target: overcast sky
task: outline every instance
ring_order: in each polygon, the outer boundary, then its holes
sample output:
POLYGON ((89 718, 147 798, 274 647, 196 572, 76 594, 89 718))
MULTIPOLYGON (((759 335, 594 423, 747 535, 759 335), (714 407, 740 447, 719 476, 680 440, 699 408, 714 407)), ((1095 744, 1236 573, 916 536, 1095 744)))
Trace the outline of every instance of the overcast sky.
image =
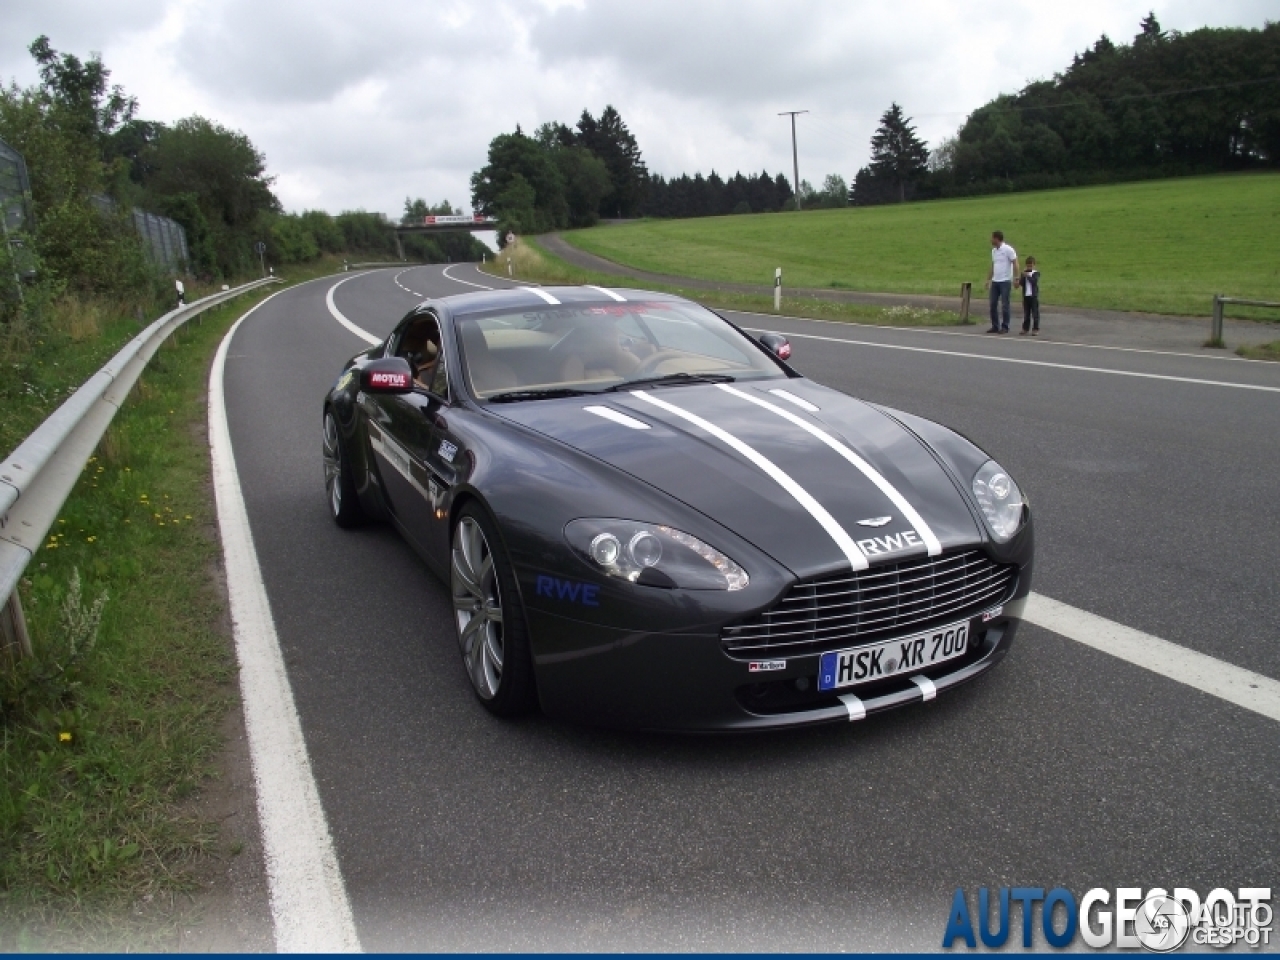
MULTIPOLYGON (((682 172, 791 171, 790 130, 781 110, 809 109, 798 121, 801 177, 817 185, 833 171, 849 179, 867 160, 869 138, 888 103, 899 101, 931 144, 953 133, 968 113, 1000 92, 1014 92, 1029 80, 1049 77, 1103 33, 1127 43, 1154 0, 1004 0, 998 3, 926 0, 763 3, 752 0, 532 0, 488 3, 417 0, 0 0, 0 78, 26 85, 37 79, 26 45, 43 32, 58 50, 84 56, 96 50, 148 119, 171 121, 196 113, 245 132, 265 155, 286 209, 370 209, 398 215, 407 194, 470 208, 469 175, 484 164, 488 142, 497 134, 555 119, 572 125, 585 107, 595 114, 611 102, 636 135, 651 171, 670 176, 682 172)), ((1278 0, 1164 0, 1154 6, 1164 28, 1187 31, 1203 26, 1261 26, 1280 12, 1278 0)))

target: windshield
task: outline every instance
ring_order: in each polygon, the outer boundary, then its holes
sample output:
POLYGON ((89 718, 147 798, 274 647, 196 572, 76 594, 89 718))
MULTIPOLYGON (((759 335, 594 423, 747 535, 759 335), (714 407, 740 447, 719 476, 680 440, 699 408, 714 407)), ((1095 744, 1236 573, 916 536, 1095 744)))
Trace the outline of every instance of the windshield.
POLYGON ((782 378, 787 374, 751 341, 710 311, 691 303, 654 301, 585 306, 569 305, 458 319, 457 327, 468 384, 477 399, 488 399, 512 392, 512 399, 534 399, 543 394, 550 396, 603 391, 636 382, 652 383, 669 377, 672 382, 697 382, 700 377, 719 381, 782 378))

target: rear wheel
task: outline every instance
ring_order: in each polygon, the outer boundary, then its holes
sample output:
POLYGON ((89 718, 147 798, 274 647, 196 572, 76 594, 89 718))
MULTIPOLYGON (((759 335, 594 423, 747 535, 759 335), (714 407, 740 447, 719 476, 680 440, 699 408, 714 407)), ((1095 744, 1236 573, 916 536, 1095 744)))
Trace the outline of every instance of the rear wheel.
POLYGON ((490 519, 477 505, 469 504, 462 508, 452 536, 451 563, 451 588, 456 627, 464 665, 477 697, 488 710, 500 716, 512 716, 531 711, 536 701, 531 659, 523 613, 512 570, 490 519))
POLYGON ((331 410, 326 410, 323 423, 322 453, 325 485, 331 516, 340 527, 354 527, 365 519, 355 489, 350 465, 345 453, 337 421, 331 410))

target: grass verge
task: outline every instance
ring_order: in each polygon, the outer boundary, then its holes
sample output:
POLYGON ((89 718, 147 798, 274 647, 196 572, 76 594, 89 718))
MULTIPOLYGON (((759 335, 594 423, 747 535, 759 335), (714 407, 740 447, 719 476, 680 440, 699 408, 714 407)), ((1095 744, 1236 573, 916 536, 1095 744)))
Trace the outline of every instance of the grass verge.
MULTIPOLYGON (((841 303, 813 297, 784 296, 781 311, 774 311, 772 296, 686 288, 646 282, 645 288, 675 294, 711 307, 765 315, 803 317, 851 323, 896 326, 935 326, 958 325, 958 312, 915 308, 906 306, 883 308, 871 305, 841 303)), ((516 278, 545 284, 625 286, 629 283, 616 276, 584 270, 571 265, 548 251, 531 238, 525 238, 503 251, 481 269, 497 277, 506 277, 506 257, 511 256, 513 274, 516 278)))
MULTIPOLYGON (((219 723, 236 699, 235 664, 217 575, 218 544, 205 432, 207 372, 215 348, 235 318, 273 290, 250 293, 187 323, 158 351, 109 429, 19 587, 37 654, 0 678, 0 950, 50 949, 60 946, 155 944, 157 905, 193 888, 192 872, 203 857, 233 855, 215 848, 216 826, 193 815, 193 799, 205 779, 215 774, 220 747, 219 723)), ((111 338, 35 355, 58 358, 59 387, 110 350, 111 338)), ((133 335, 137 320, 107 320, 103 329, 133 335)), ((328 264, 315 264, 286 279, 329 273, 328 264)), ((29 397, 24 416, 34 417, 43 398, 29 397)))
POLYGON ((1250 359, 1280 362, 1280 341, 1274 341, 1269 343, 1249 346, 1241 346, 1237 348, 1236 353, 1241 356, 1250 359))
MULTIPOLYGON (((1207 316, 1215 293, 1280 301, 1280 173, 1264 173, 1175 179, 860 208, 644 222, 567 232, 563 238, 584 250, 650 272, 729 282, 769 284, 777 266, 792 286, 954 296, 964 280, 980 288, 990 263, 989 235, 1000 228, 1021 257, 1036 256, 1042 275, 1043 297, 1054 305, 1207 316)), ((1240 317, 1265 318, 1242 308, 1240 317)))

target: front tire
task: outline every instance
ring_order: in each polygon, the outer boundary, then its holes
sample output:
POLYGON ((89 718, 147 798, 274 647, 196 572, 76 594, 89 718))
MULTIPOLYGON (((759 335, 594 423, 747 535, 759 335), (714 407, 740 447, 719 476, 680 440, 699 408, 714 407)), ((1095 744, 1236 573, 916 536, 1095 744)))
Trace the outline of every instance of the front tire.
POLYGON ((512 569, 492 522, 477 504, 466 504, 460 513, 451 538, 451 589, 457 633, 464 666, 479 701, 491 712, 500 716, 515 716, 529 712, 537 703, 526 625, 512 569))
POLYGON ((326 493, 331 516, 340 527, 349 528, 359 525, 365 518, 359 502, 351 472, 349 460, 345 453, 338 424, 332 410, 326 410, 323 422, 322 452, 326 493))

